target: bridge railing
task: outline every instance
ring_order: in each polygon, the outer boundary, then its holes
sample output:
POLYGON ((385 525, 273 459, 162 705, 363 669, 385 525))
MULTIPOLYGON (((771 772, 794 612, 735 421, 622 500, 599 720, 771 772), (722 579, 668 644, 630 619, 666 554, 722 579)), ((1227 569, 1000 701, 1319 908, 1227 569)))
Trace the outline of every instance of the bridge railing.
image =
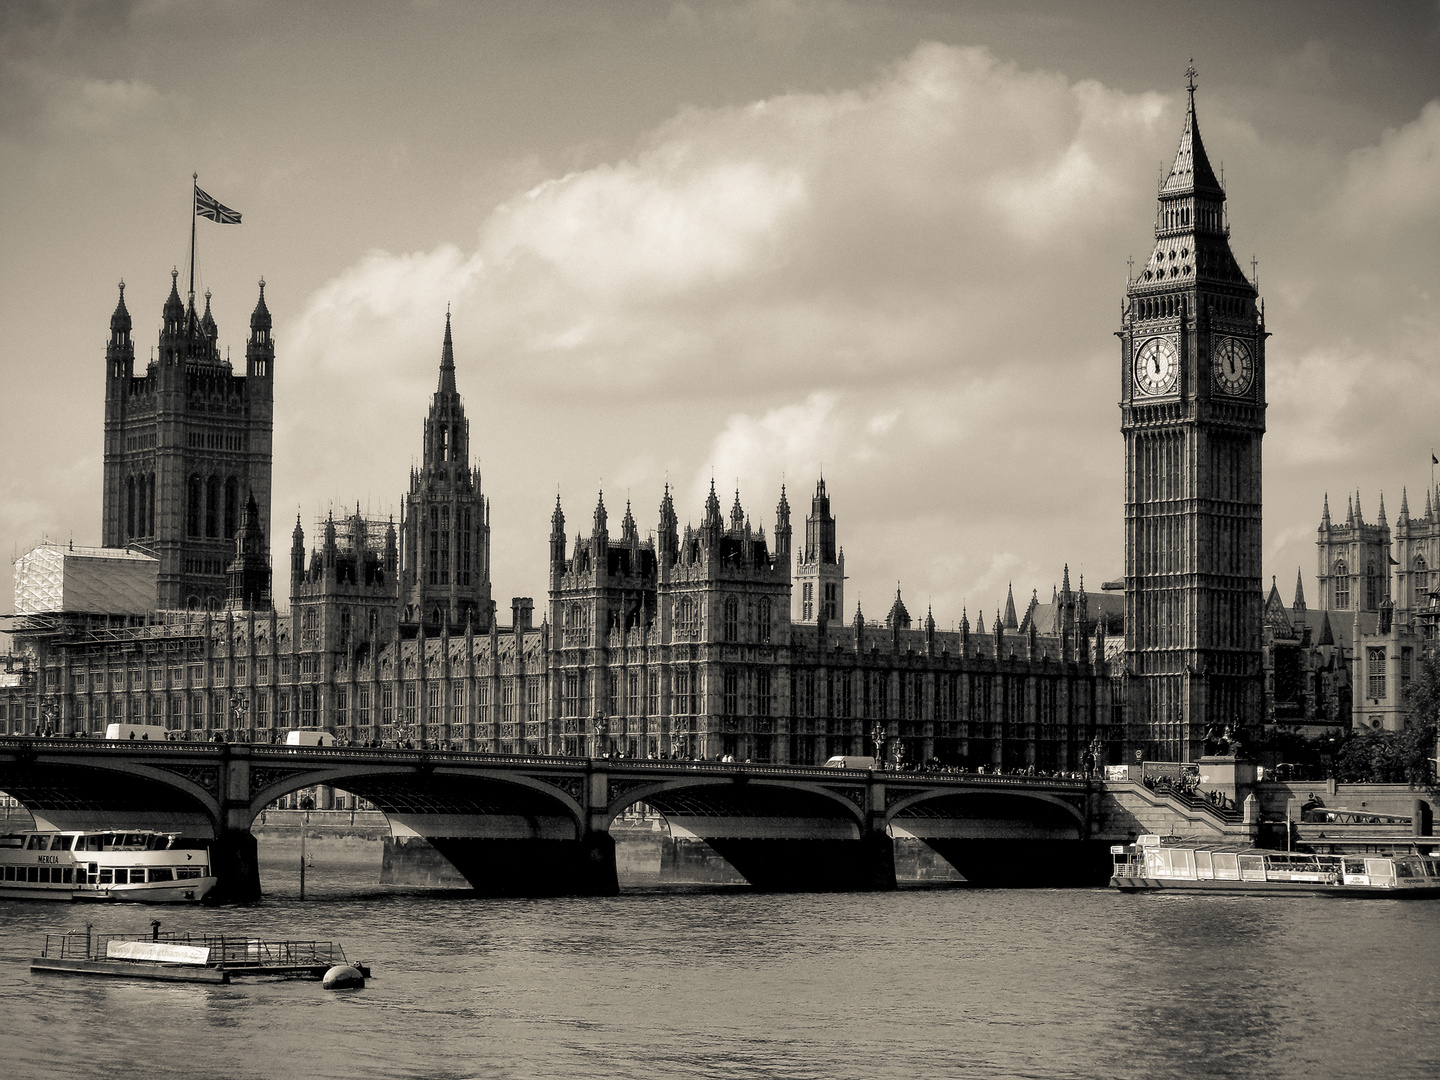
MULTIPOLYGON (((243 746, 252 759, 318 762, 349 762, 380 759, 391 761, 426 763, 484 764, 587 771, 603 766, 607 771, 646 772, 672 775, 677 772, 808 778, 819 780, 869 780, 872 770, 766 763, 741 763, 675 759, 609 758, 505 754, 477 751, 329 746, 294 746, 266 743, 235 743, 23 737, 0 737, 0 748, 26 749, 47 748, 126 755, 137 750, 176 755, 210 756, 243 746)), ((980 785, 991 787, 1087 789, 1094 781, 1083 778, 988 773, 876 770, 875 775, 886 782, 913 785, 980 785)))

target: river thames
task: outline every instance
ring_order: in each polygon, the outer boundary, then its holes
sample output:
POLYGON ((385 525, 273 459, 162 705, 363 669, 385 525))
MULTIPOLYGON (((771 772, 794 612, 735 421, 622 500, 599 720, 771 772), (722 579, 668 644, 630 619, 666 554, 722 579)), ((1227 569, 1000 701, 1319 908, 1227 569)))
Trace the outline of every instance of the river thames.
POLYGON ((368 884, 364 872, 315 877, 301 903, 294 878, 267 867, 267 900, 251 909, 171 909, 16 903, 0 904, 0 1040, 7 1077, 429 1078, 592 1077, 845 1078, 902 1077, 1147 1078, 1165 1077, 1428 1078, 1440 1076, 1440 901, 1126 896, 1101 890, 904 890, 892 894, 758 895, 735 891, 629 893, 610 899, 478 900, 460 892, 390 889, 368 884), (363 991, 325 992, 314 982, 255 982, 213 987, 30 974, 27 962, 46 932, 81 926, 88 917, 98 929, 146 932, 153 917, 169 930, 333 939, 375 970, 363 991))

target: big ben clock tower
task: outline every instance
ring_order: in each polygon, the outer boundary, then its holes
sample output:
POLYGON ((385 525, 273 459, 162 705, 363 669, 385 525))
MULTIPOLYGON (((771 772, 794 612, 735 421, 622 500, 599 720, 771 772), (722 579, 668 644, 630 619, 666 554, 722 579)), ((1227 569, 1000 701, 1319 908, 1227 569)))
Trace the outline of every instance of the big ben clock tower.
POLYGON ((1188 107, 1174 164, 1159 190, 1153 255, 1128 287, 1121 331, 1121 404, 1125 454, 1126 661, 1128 722, 1132 744, 1161 759, 1193 761, 1199 758, 1207 728, 1257 724, 1262 704, 1261 443, 1265 428, 1265 324, 1256 288, 1239 268, 1229 246, 1224 192, 1205 154, 1195 111, 1194 69, 1188 70, 1188 107))

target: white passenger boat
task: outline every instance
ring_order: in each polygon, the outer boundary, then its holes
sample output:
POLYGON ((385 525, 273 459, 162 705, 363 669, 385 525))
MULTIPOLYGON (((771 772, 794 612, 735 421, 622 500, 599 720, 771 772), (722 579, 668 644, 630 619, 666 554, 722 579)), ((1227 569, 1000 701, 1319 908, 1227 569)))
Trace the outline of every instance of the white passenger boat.
POLYGON ((216 885, 206 847, 179 847, 180 834, 148 831, 67 831, 35 830, 0 837, 0 899, 126 901, 152 903, 192 903, 202 901, 216 885))
POLYGON ((1111 847, 1114 864, 1110 885, 1122 891, 1190 891, 1224 893, 1318 894, 1400 897, 1440 896, 1440 857, 1418 854, 1310 854, 1162 839, 1156 835, 1140 836, 1135 844, 1111 847))

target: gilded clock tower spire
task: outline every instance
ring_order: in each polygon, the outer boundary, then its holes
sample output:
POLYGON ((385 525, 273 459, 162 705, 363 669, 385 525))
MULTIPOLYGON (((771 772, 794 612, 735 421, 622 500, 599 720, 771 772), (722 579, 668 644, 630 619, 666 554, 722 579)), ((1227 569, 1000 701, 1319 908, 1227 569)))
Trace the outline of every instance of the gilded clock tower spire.
POLYGON ((1126 475, 1127 703, 1131 742, 1150 755, 1171 760, 1197 760, 1208 728, 1237 723, 1243 727, 1258 723, 1262 707, 1261 442, 1265 429, 1264 320, 1255 285, 1246 278, 1230 250, 1225 191, 1207 159, 1196 115, 1194 67, 1187 69, 1188 106, 1173 166, 1158 190, 1154 250, 1143 270, 1129 281, 1121 331, 1121 403, 1126 475))

